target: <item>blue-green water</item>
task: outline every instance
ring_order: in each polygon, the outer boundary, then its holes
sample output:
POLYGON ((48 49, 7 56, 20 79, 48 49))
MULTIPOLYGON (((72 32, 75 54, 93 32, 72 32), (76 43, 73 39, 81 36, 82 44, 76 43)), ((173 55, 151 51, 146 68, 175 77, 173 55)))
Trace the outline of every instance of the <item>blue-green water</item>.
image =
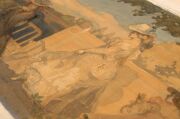
MULTIPOLYGON (((145 23, 150 24, 154 22, 153 18, 152 20, 152 15, 140 16, 133 16, 133 10, 138 9, 138 7, 130 6, 132 5, 121 2, 116 2, 116 0, 79 0, 80 3, 89 7, 97 11, 98 12, 106 12, 110 14, 115 17, 115 18, 120 24, 122 26, 126 28, 128 28, 128 26, 134 24, 138 24, 145 23)), ((169 42, 173 41, 177 41, 180 42, 180 38, 174 37, 168 32, 166 31, 164 31, 159 28, 160 29, 157 29, 156 33, 159 41, 163 42, 164 41, 169 42)))

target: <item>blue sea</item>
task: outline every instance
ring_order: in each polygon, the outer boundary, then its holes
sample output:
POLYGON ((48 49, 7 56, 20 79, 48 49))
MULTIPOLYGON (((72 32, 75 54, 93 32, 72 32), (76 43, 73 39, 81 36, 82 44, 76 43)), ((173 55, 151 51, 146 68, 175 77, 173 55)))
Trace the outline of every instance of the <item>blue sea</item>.
MULTIPOLYGON (((115 1, 117 0, 79 0, 80 3, 93 9, 98 12, 106 12, 110 14, 115 17, 115 18, 119 23, 119 24, 125 28, 128 28, 129 25, 135 24, 139 24, 144 23, 150 24, 155 21, 152 19, 152 15, 140 16, 133 16, 133 10, 138 9, 138 7, 131 6, 131 5, 126 3, 120 2, 115 1)), ((176 38, 172 36, 171 35, 169 32, 161 30, 161 28, 158 28, 156 32, 158 39, 159 42, 167 42, 176 41, 180 42, 180 38, 176 38)))

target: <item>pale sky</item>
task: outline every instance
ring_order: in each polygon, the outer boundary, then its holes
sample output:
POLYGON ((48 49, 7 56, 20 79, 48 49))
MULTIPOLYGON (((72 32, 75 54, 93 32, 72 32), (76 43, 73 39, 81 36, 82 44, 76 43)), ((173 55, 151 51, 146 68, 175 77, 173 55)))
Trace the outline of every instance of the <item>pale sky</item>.
POLYGON ((169 11, 179 16, 180 16, 180 0, 147 0, 153 3, 158 6, 159 6, 164 9, 169 11))

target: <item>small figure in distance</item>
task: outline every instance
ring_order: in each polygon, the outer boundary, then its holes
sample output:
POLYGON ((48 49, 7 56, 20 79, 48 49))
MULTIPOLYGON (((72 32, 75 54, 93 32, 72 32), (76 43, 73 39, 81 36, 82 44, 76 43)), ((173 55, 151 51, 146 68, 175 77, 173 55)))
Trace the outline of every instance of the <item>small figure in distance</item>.
POLYGON ((179 111, 180 109, 180 91, 179 91, 176 89, 172 87, 168 87, 167 90, 167 91, 171 94, 167 95, 166 100, 167 102, 170 98, 173 103, 178 109, 179 111))

